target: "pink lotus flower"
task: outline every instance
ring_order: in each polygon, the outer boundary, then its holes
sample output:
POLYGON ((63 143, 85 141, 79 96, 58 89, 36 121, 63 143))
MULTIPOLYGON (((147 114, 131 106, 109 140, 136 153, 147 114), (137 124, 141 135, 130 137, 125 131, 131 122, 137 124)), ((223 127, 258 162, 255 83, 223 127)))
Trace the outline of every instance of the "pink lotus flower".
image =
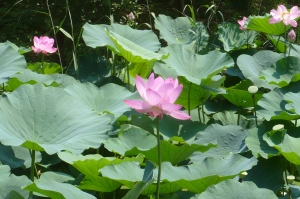
POLYGON ((33 52, 39 54, 37 53, 42 53, 46 55, 48 54, 46 53, 53 53, 57 51, 57 48, 53 48, 54 43, 54 39, 50 38, 47 36, 42 36, 39 38, 35 36, 34 37, 34 46, 32 46, 33 52))
POLYGON ((291 30, 288 34, 288 40, 287 38, 288 42, 293 43, 294 43, 296 39, 296 35, 294 31, 295 30, 291 30))
POLYGON ((125 103, 140 113, 148 113, 150 116, 155 117, 163 118, 163 114, 169 115, 177 119, 182 120, 187 120, 191 118, 191 117, 182 111, 179 110, 183 107, 180 105, 174 104, 174 103, 180 94, 182 90, 183 86, 182 84, 178 85, 178 81, 176 77, 173 81, 173 78, 169 78, 165 80, 161 77, 154 78, 154 73, 152 73, 149 78, 147 84, 140 76, 136 75, 136 86, 139 93, 144 100, 124 100, 125 103))
POLYGON ((239 29, 241 30, 245 30, 245 27, 244 26, 247 19, 245 16, 244 16, 242 20, 238 20, 239 25, 240 25, 239 29))
POLYGON ((269 23, 271 24, 278 23, 282 21, 286 25, 290 25, 294 27, 297 27, 297 23, 295 19, 299 17, 300 15, 300 10, 298 10, 298 6, 293 6, 289 12, 284 5, 279 5, 277 9, 278 10, 272 9, 270 13, 272 16, 273 17, 269 19, 269 23))
POLYGON ((129 12, 131 13, 127 16, 130 21, 133 21, 135 18, 134 14, 131 12, 129 12))

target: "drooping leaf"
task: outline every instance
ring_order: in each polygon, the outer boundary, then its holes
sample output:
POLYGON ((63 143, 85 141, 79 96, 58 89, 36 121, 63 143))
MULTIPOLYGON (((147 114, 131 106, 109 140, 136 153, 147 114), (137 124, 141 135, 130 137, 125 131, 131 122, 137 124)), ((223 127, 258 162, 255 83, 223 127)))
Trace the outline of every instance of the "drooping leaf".
POLYGON ((136 93, 132 93, 123 87, 110 83, 103 86, 99 89, 98 87, 91 83, 86 83, 82 84, 78 83, 79 84, 73 84, 65 88, 66 92, 68 93, 75 99, 88 109, 98 112, 100 114, 106 113, 110 113, 117 117, 121 116, 125 112, 131 110, 131 108, 123 102, 126 99, 131 99, 138 98, 139 95, 136 93))
POLYGON ((26 66, 26 62, 24 56, 20 55, 17 50, 13 49, 8 43, 0 43, 0 84, 1 84, 7 81, 9 77, 18 72, 20 72, 24 71, 26 66))
POLYGON ((218 26, 218 28, 219 40, 222 41, 224 48, 224 50, 228 52, 232 50, 236 50, 241 49, 243 45, 248 45, 248 47, 250 47, 254 41, 255 37, 256 37, 257 33, 256 31, 241 31, 238 26, 238 25, 230 23, 223 23, 218 26))
POLYGON ((200 85, 202 79, 207 79, 212 77, 218 73, 223 69, 234 66, 234 63, 232 59, 227 53, 223 53, 219 51, 212 51, 207 54, 203 55, 199 55, 191 53, 192 52, 188 50, 183 46, 174 44, 160 50, 162 54, 171 53, 168 59, 164 60, 164 64, 160 64, 159 67, 169 67, 175 70, 178 76, 183 76, 189 81, 195 84, 200 85))
POLYGON ((269 121, 270 120, 280 119, 285 120, 291 120, 298 119, 299 117, 300 116, 289 111, 285 108, 286 103, 288 102, 284 101, 284 96, 279 89, 275 88, 275 89, 266 94, 264 94, 262 98, 258 101, 257 113, 257 117, 260 118, 264 118, 269 121))
POLYGON ((26 199, 24 197, 17 192, 16 191, 13 191, 9 192, 9 194, 4 198, 7 199, 26 199))
POLYGON ((81 198, 90 199, 95 199, 97 198, 87 193, 80 190, 74 186, 66 183, 63 183, 57 182, 53 180, 38 180, 33 183, 24 187, 23 190, 33 191, 42 194, 51 198, 62 199, 83 199, 81 198))
POLYGON ((272 35, 280 35, 284 33, 292 27, 290 25, 286 26, 285 24, 281 22, 273 24, 271 24, 268 22, 271 17, 269 16, 251 16, 247 19, 247 23, 248 22, 246 26, 248 30, 252 30, 256 31, 261 32, 272 35))
POLYGON ((276 63, 277 61, 283 57, 283 54, 276 53, 268 50, 263 50, 258 52, 252 56, 248 55, 240 55, 237 60, 237 64, 241 71, 245 77, 246 78, 251 80, 253 84, 259 87, 263 87, 271 89, 272 89, 276 86, 271 85, 265 80, 260 78, 261 74, 260 76, 261 71, 262 71, 268 68, 272 65, 276 63))
POLYGON ((0 179, 0 197, 1 199, 5 199, 8 194, 12 191, 15 191, 21 195, 25 198, 28 198, 30 192, 22 190, 21 187, 31 183, 31 181, 24 175, 20 176, 16 176, 13 174, 12 173, 9 177, 1 178, 0 179))
POLYGON ((77 102, 61 88, 49 87, 45 87, 39 83, 35 85, 23 85, 13 92, 7 95, 0 100, 0 140, 5 145, 18 146, 22 146, 29 149, 41 151, 45 151, 49 154, 53 154, 63 150, 69 150, 75 153, 81 153, 84 149, 92 147, 97 148, 103 141, 107 139, 107 132, 111 128, 109 124, 110 118, 105 115, 100 116, 96 113, 85 108, 77 102))
POLYGON ((262 199, 260 198, 269 199, 277 199, 277 196, 271 191, 267 189, 261 189, 256 186, 253 182, 245 182, 241 183, 237 181, 239 180, 230 179, 222 182, 216 185, 212 185, 211 187, 208 187, 208 189, 202 193, 191 198, 192 199, 207 199, 224 198, 222 197, 230 198, 234 198, 253 199, 262 199))
POLYGON ((160 47, 160 43, 157 37, 152 30, 140 30, 134 29, 127 25, 121 25, 115 23, 111 25, 93 25, 86 23, 83 27, 83 38, 87 46, 93 47, 94 48, 99 47, 106 46, 119 55, 120 52, 114 43, 106 32, 106 30, 115 32, 125 39, 148 50, 153 52, 157 51, 160 47))

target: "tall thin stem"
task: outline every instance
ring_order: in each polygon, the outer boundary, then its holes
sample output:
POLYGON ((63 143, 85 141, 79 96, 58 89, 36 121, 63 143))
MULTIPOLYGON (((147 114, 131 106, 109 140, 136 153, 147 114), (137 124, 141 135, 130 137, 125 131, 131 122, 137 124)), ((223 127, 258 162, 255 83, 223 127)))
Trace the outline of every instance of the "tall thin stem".
POLYGON ((128 83, 127 81, 128 85, 127 83, 128 87, 128 90, 130 90, 130 81, 129 68, 129 63, 126 59, 126 65, 127 75, 127 79, 128 83))
POLYGON ((190 100, 191 88, 192 84, 191 82, 189 86, 188 97, 188 113, 189 117, 191 114, 190 113, 191 109, 190 104, 190 100))
POLYGON ((202 106, 201 104, 202 108, 202 114, 203 120, 203 124, 205 124, 205 118, 204 105, 204 101, 202 101, 202 106))
POLYGON ((42 63, 41 64, 42 74, 44 74, 44 54, 42 54, 42 63))
POLYGON ((201 122, 200 110, 200 106, 198 106, 198 114, 199 122, 201 122))
POLYGON ((157 122, 157 141, 158 157, 158 173, 157 180, 156 195, 156 199, 159 199, 160 182, 161 174, 161 155, 160 140, 159 122, 159 117, 156 118, 157 122))
POLYGON ((257 122, 256 109, 255 95, 256 94, 252 94, 253 103, 254 105, 254 110, 253 108, 254 112, 255 119, 256 127, 258 125, 257 122))
MULTIPOLYGON (((29 150, 31 157, 31 164, 30 175, 30 179, 33 183, 34 181, 34 177, 35 163, 35 150, 29 150)), ((31 198, 33 194, 32 190, 31 192, 30 190, 29 198, 31 198)))

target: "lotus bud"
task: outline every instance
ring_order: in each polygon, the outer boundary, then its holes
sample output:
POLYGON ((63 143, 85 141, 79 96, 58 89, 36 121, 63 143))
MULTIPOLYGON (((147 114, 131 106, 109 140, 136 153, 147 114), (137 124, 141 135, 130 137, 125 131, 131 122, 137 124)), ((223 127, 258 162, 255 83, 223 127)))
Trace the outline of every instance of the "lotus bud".
POLYGON ((271 128, 275 131, 279 131, 284 129, 284 125, 280 124, 278 124, 272 127, 274 128, 271 128))
POLYGON ((292 175, 288 175, 287 178, 287 183, 289 184, 293 184, 294 180, 295 180, 295 176, 292 175))
POLYGON ((134 15, 131 11, 130 14, 128 14, 127 18, 128 16, 128 20, 132 21, 136 18, 135 17, 134 15))
POLYGON ((288 42, 293 43, 294 43, 296 39, 296 35, 294 31, 295 30, 291 30, 288 34, 288 39, 287 37, 288 41, 288 42))
POLYGON ((239 178, 243 179, 245 177, 249 174, 245 171, 246 172, 243 172, 239 174, 239 178))
POLYGON ((254 94, 258 91, 258 87, 256 86, 250 86, 248 89, 248 91, 252 94, 254 94))

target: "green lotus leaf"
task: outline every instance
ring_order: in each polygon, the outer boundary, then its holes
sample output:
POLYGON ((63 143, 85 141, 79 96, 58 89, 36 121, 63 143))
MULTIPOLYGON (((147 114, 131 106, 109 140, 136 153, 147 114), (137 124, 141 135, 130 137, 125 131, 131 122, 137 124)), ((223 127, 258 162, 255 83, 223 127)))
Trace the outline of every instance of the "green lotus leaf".
MULTIPOLYGON (((214 114, 213 117, 215 123, 225 126, 228 125, 236 125, 237 123, 238 118, 238 114, 233 113, 235 112, 230 111, 227 111, 223 112, 219 112, 214 114)), ((250 121, 244 116, 242 115, 240 115, 240 120, 239 127, 240 125, 243 129, 247 129, 250 121)))
POLYGON ((260 188, 264 188, 272 190, 275 194, 281 189, 283 177, 282 173, 281 166, 282 157, 278 156, 274 157, 272 157, 268 159, 259 158, 258 161, 257 165, 252 168, 251 170, 247 171, 248 175, 243 179, 244 183, 246 181, 250 181, 254 183, 260 188))
POLYGON ((287 160, 296 165, 300 165, 300 146, 299 144, 300 138, 294 138, 287 134, 285 134, 283 140, 278 133, 273 134, 265 133, 263 137, 263 138, 269 145, 270 146, 276 148, 287 160))
POLYGON ((178 76, 183 76, 189 81, 195 84, 200 85, 202 79, 207 79, 211 78, 217 74, 222 70, 229 67, 233 67, 234 63, 231 57, 227 53, 223 53, 219 51, 212 51, 207 54, 203 55, 199 55, 191 53, 192 52, 188 50, 183 46, 174 44, 160 50, 162 54, 171 53, 168 59, 164 60, 164 64, 161 64, 160 67, 169 67, 175 70, 178 76))
POLYGON ((197 121, 183 120, 178 120, 170 116, 164 116, 160 123, 160 132, 165 140, 172 141, 185 142, 191 144, 194 140, 197 133, 204 130, 207 126, 202 123, 197 121))
MULTIPOLYGON (((289 48, 290 47, 288 42, 283 38, 285 37, 271 35, 267 35, 268 41, 269 39, 272 43, 274 47, 278 52, 283 53, 288 52, 289 48)), ((297 55, 293 55, 291 56, 295 56, 297 55)), ((292 50, 291 51, 292 53, 292 50)))
POLYGON ((258 33, 255 31, 251 31, 245 30, 247 31, 241 31, 238 26, 238 25, 230 23, 223 23, 218 26, 218 27, 219 40, 223 43, 224 49, 224 50, 228 52, 232 50, 237 50, 242 48, 242 46, 247 45, 250 47, 254 41, 258 33))
POLYGON ((43 67, 41 62, 36 62, 34 63, 28 63, 27 68, 28 69, 29 69, 40 74, 51 74, 60 73, 62 72, 62 68, 59 64, 52 62, 43 62, 43 67))
POLYGON ((168 45, 175 44, 181 44, 186 46, 196 52, 200 51, 201 50, 207 46, 209 38, 209 35, 207 30, 203 23, 199 22, 196 23, 196 27, 193 26, 190 21, 187 17, 179 17, 175 19, 172 19, 171 17, 160 14, 159 16, 155 18, 155 28, 159 30, 160 34, 160 38, 164 39, 168 44, 168 45))
MULTIPOLYGON (((187 166, 181 166, 177 167, 173 166, 168 162, 162 162, 162 171, 161 180, 169 182, 173 182, 180 186, 189 190, 193 192, 200 193, 204 191, 211 185, 216 184, 222 181, 233 178, 238 175, 242 172, 251 169, 258 161, 254 158, 248 159, 237 154, 224 159, 216 158, 207 158, 203 161, 194 163, 187 166)), ((157 174, 157 168, 155 174, 155 177, 157 174)))
POLYGON ((297 57, 290 56, 290 57, 283 58, 279 60, 274 64, 268 68, 262 71, 259 75, 269 82, 269 84, 274 84, 280 86, 278 87, 283 87, 288 85, 291 81, 295 82, 299 80, 300 80, 300 59, 297 57))
POLYGON ((23 190, 31 191, 36 192, 40 194, 42 194, 51 198, 60 199, 84 199, 82 198, 89 199, 95 199, 97 198, 93 196, 80 190, 74 186, 66 183, 63 183, 57 182, 53 180, 38 180, 33 183, 24 187, 23 190))
POLYGON ((7 81, 9 77, 18 72, 20 72, 24 71, 27 64, 25 59, 24 56, 20 55, 17 50, 13 49, 8 43, 0 43, 0 55, 1 53, 0 62, 0 84, 1 84, 7 81))
POLYGON ((149 187, 154 180, 153 178, 152 181, 148 182, 141 181, 136 183, 132 189, 128 191, 128 193, 121 199, 137 199, 142 192, 148 187, 149 187))
POLYGON ((86 175, 84 178, 77 187, 80 189, 85 190, 90 190, 102 192, 111 192, 115 191, 121 187, 122 183, 121 183, 116 180, 105 177, 94 175, 86 175))
MULTIPOLYGON (((100 170, 103 176, 120 182, 126 186, 130 188, 133 188, 136 182, 138 182, 143 181, 143 177, 145 170, 145 169, 140 168, 139 164, 135 162, 123 162, 120 164, 116 165, 112 165, 112 164, 105 167, 100 170)), ((181 187, 181 186, 174 183, 162 182, 160 186, 160 193, 172 193, 177 191, 182 188, 181 187)), ((141 193, 144 195, 149 195, 155 192, 156 190, 156 186, 155 184, 151 184, 141 193)))
POLYGON ((64 173, 59 172, 47 171, 43 173, 42 173, 39 179, 45 181, 49 181, 53 180, 57 182, 65 182, 70 183, 74 181, 76 179, 72 176, 64 173))
POLYGON ((103 115, 99 116, 96 112, 90 111, 77 102, 61 88, 49 87, 45 87, 39 83, 35 85, 23 85, 13 92, 4 96, 0 101, 0 140, 4 145, 19 146, 34 150, 45 151, 50 155, 58 152, 62 150, 68 150, 76 153, 80 153, 88 147, 98 148, 103 141, 107 139, 107 132, 112 127, 109 125, 110 117, 103 115))
POLYGON ((134 29, 127 25, 114 24, 110 25, 93 25, 86 23, 83 27, 83 38, 87 46, 94 48, 99 47, 106 46, 116 53, 120 55, 120 52, 113 41, 111 40, 109 36, 106 32, 106 30, 115 32, 119 34, 123 39, 128 40, 129 43, 133 43, 143 48, 153 52, 157 51, 161 46, 159 41, 157 37, 153 31, 149 30, 140 30, 134 29))
POLYGON ((249 134, 246 139, 246 144, 247 146, 251 151, 254 157, 258 158, 260 156, 266 159, 268 159, 274 156, 275 156, 279 155, 279 151, 272 147, 271 147, 263 140, 263 136, 266 132, 270 131, 275 124, 273 125, 267 125, 263 124, 261 125, 260 125, 256 128, 249 130, 249 134))
POLYGON ((241 183, 234 179, 230 179, 222 182, 216 185, 212 185, 212 186, 207 188, 207 190, 202 193, 191 198, 192 199, 206 199, 225 198, 223 197, 230 198, 234 198, 253 199, 262 199, 260 198, 269 199, 277 199, 277 196, 271 191, 267 189, 261 189, 256 186, 257 185, 252 182, 245 182, 241 183))
POLYGON ((275 89, 263 95, 261 99, 258 102, 257 113, 257 117, 260 118, 264 118, 269 121, 270 120, 282 119, 283 120, 292 120, 299 119, 299 115, 295 114, 292 113, 285 109, 285 105, 288 103, 284 100, 284 96, 279 89, 275 88, 275 89))
POLYGON ((270 16, 250 16, 247 20, 247 24, 246 26, 248 30, 252 30, 256 31, 261 32, 272 35, 280 35, 284 33, 292 27, 289 25, 287 26, 281 22, 273 24, 271 24, 268 22, 270 18, 270 16))
MULTIPOLYGON (((245 80, 233 87, 226 89, 227 93, 226 94, 222 94, 226 99, 236 106, 239 107, 243 108, 252 107, 254 106, 254 101, 252 95, 248 90, 248 87, 252 85, 251 81, 247 80, 245 80)), ((259 101, 263 94, 259 92, 255 94, 255 105, 259 101)))
POLYGON ((125 112, 131 110, 131 108, 123 102, 126 99, 133 99, 140 98, 138 93, 132 93, 123 87, 112 83, 107 84, 103 86, 99 89, 98 87, 91 83, 86 83, 82 84, 78 82, 77 84, 73 84, 65 88, 66 92, 68 93, 75 99, 88 109, 98 112, 100 114, 106 113, 110 113, 117 117, 121 116, 125 112))
POLYGON ((213 124, 209 126, 202 132, 199 132, 196 136, 196 140, 198 140, 202 142, 208 142, 215 139, 218 144, 215 148, 212 148, 208 151, 204 153, 194 152, 190 158, 192 162, 200 162, 207 157, 224 158, 222 157, 230 156, 233 154, 240 153, 244 151, 246 149, 245 140, 248 134, 248 131, 243 129, 242 127, 236 125, 232 125, 222 126, 218 124, 213 124))
POLYGON ((10 174, 10 167, 7 165, 0 165, 0 179, 2 179, 9 176, 10 174))
POLYGON ((24 197, 17 192, 16 191, 13 191, 9 192, 9 194, 4 198, 7 199, 26 199, 24 197))
POLYGON ((291 110, 299 115, 300 115, 300 110, 299 105, 300 101, 299 97, 300 97, 299 93, 295 93, 289 92, 285 94, 284 95, 284 100, 288 102, 285 107, 287 110, 291 110))
POLYGON ((129 72, 132 77, 136 77, 136 75, 138 75, 143 78, 148 78, 153 68, 155 61, 150 61, 152 62, 133 63, 132 62, 129 66, 129 72))
POLYGON ((19 194, 25 198, 28 198, 29 194, 29 192, 21 189, 21 185, 22 186, 32 183, 31 182, 25 175, 19 176, 15 176, 14 174, 10 174, 12 175, 6 177, 0 178, 0 198, 2 199, 6 199, 6 197, 11 191, 15 191, 19 194))
POLYGON ((276 86, 273 85, 269 85, 269 81, 268 83, 265 79, 258 78, 262 75, 260 75, 261 71, 265 70, 275 63, 284 56, 283 55, 283 54, 276 53, 268 50, 263 50, 258 52, 252 56, 244 54, 239 56, 237 60, 237 64, 241 71, 245 77, 245 78, 250 79, 253 83, 255 85, 259 87, 263 87, 267 88, 272 89, 276 86))
POLYGON ((166 59, 168 57, 168 53, 162 54, 156 53, 143 47, 139 44, 136 44, 136 43, 125 38, 115 32, 111 31, 107 32, 107 33, 112 41, 113 41, 115 45, 118 50, 120 55, 124 57, 128 62, 136 63, 151 62, 158 60, 166 59))
MULTIPOLYGON (((19 146, 7 146, 0 144, 0 162, 3 164, 9 165, 11 168, 15 168, 22 167, 27 168, 31 167, 31 158, 30 154, 27 149, 24 148, 19 146)), ((40 152, 36 152, 35 155, 35 160, 36 162, 40 162, 42 158, 41 154, 40 152)))
POLYGON ((216 76, 211 77, 213 78, 206 79, 202 79, 201 85, 198 85, 188 81, 187 79, 183 77, 179 77, 178 79, 181 84, 183 84, 183 89, 179 97, 176 101, 176 103, 181 105, 186 109, 188 109, 190 105, 190 110, 192 110, 205 102, 211 95, 213 91, 216 92, 222 92, 219 88, 225 80, 225 76, 222 76, 218 75, 216 76))

